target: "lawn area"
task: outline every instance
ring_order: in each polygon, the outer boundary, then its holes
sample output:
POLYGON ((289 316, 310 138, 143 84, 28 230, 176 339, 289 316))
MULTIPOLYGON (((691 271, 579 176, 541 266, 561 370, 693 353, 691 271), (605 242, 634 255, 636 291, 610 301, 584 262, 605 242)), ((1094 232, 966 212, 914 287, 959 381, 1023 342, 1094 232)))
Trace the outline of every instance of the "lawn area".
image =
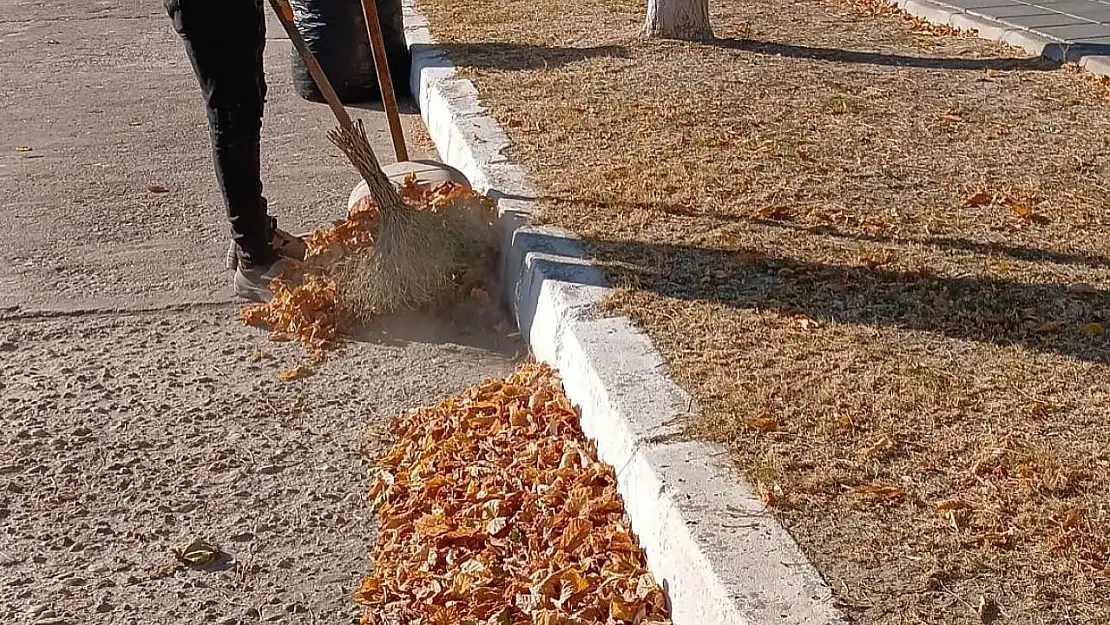
POLYGON ((609 306, 645 327, 700 410, 688 434, 721 442, 831 585, 843 609, 861 623, 1110 623, 1110 134, 1107 84, 1088 75, 944 28, 930 27, 873 2, 793 0, 711 2, 717 41, 695 44, 642 40, 642 0, 418 0, 434 31, 514 141, 513 157, 530 168, 542 193, 543 221, 577 231, 620 289, 609 306))

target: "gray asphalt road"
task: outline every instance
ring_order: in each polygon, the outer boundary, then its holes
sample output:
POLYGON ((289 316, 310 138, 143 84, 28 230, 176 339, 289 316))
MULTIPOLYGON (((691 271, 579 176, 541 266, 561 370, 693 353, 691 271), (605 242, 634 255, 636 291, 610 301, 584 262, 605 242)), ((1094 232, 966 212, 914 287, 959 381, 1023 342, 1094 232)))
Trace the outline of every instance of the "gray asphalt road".
MULTIPOLYGON (((344 623, 358 615, 349 598, 367 568, 373 530, 363 499, 370 461, 388 442, 382 433, 389 417, 510 369, 517 343, 488 327, 416 318, 375 328, 372 342, 350 344, 309 378, 288 384, 277 380, 277 371, 300 362, 295 346, 275 344, 236 321, 239 305, 227 296, 228 273, 221 266, 227 233, 211 170, 203 110, 182 48, 156 0, 6 0, 0 11, 0 401, 0 623, 344 623), (169 548, 200 536, 215 541, 228 555, 211 571, 176 568, 169 548)), ((266 193, 283 226, 297 231, 340 217, 356 175, 323 135, 333 124, 326 107, 302 101, 291 92, 288 44, 273 24, 266 64, 271 90, 264 139, 266 193)), ((382 115, 361 112, 384 161, 392 154, 382 115)))

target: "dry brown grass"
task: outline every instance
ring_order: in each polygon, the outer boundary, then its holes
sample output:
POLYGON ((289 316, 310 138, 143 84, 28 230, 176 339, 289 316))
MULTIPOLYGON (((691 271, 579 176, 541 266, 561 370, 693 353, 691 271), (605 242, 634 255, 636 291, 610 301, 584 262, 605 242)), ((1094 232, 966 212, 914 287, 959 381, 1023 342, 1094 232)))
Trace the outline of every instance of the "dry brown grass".
POLYGON ((873 2, 845 4, 829 0, 715 3, 717 42, 691 45, 639 40, 643 3, 638 0, 420 1, 435 30, 515 141, 515 157, 530 166, 543 190, 544 220, 579 232, 622 289, 611 305, 645 326, 701 409, 691 433, 723 442, 832 585, 845 609, 863 623, 1046 623, 1110 623, 1110 230, 1110 113, 1106 83, 998 46, 886 12, 873 2))

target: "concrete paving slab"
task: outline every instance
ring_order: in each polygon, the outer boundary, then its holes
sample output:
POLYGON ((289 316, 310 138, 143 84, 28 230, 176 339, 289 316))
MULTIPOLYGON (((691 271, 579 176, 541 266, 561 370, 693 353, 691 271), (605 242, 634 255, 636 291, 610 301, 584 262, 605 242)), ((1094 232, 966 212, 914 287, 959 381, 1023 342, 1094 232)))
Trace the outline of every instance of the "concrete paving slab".
POLYGON ((1006 0, 946 0, 937 4, 957 8, 986 18, 1036 31, 1044 27, 1068 26, 1073 24, 1102 23, 1110 22, 1110 4, 1096 0, 1006 0), (1073 19, 1058 18, 1056 14, 1068 16, 1073 19))
POLYGON ((1038 27, 1032 30, 1036 33, 1065 42, 1082 44, 1090 39, 1110 36, 1110 25, 1104 24, 1071 24, 1067 25, 1038 27))
POLYGON ((1003 10, 1015 7, 1027 7, 1031 5, 1015 0, 960 0, 958 4, 954 2, 945 4, 965 10, 979 10, 977 9, 988 10, 997 8, 1003 10))
MULTIPOLYGON (((1066 13, 1052 8, 1028 5, 1014 5, 1012 6, 1003 6, 990 8, 989 12, 993 17, 1003 20, 1008 20, 1018 17, 1051 16, 1066 15, 1066 13)), ((972 12, 978 12, 977 10, 969 9, 972 12)))
POLYGON ((1074 27, 1098 25, 1098 23, 1081 17, 1062 13, 1049 13, 1047 14, 999 18, 1000 22, 1031 30, 1040 30, 1053 27, 1074 27))
POLYGON ((1046 7, 1032 7, 1027 4, 1020 4, 1020 6, 1010 7, 997 7, 989 10, 992 15, 999 19, 1026 18, 1036 16, 1057 16, 1068 13, 1051 9, 1046 7))
POLYGON ((1074 62, 1091 72, 1110 76, 1110 47, 1106 46, 1110 24, 1110 3, 1102 0, 893 0, 895 4, 911 14, 933 22, 977 31, 984 38, 1000 41, 1023 49, 1031 54, 1059 62, 1074 62))

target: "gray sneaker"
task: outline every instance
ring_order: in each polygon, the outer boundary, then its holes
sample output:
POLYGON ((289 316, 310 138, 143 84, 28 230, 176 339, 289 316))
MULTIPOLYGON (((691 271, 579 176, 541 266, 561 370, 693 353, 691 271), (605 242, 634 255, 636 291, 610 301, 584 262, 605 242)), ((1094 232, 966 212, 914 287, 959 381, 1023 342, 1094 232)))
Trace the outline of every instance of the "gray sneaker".
POLYGON ((264 303, 269 301, 272 297, 272 293, 269 287, 271 281, 281 276, 284 270, 289 267, 289 261, 282 259, 268 266, 247 268, 240 266, 236 266, 233 282, 233 289, 235 296, 250 301, 264 303))
MULTIPOLYGON (((281 257, 300 261, 304 261, 307 254, 307 246, 304 239, 309 235, 293 235, 275 228, 271 244, 273 248, 281 257)), ((225 266, 228 270, 235 271, 238 266, 238 247, 233 240, 229 245, 225 255, 225 266)))

